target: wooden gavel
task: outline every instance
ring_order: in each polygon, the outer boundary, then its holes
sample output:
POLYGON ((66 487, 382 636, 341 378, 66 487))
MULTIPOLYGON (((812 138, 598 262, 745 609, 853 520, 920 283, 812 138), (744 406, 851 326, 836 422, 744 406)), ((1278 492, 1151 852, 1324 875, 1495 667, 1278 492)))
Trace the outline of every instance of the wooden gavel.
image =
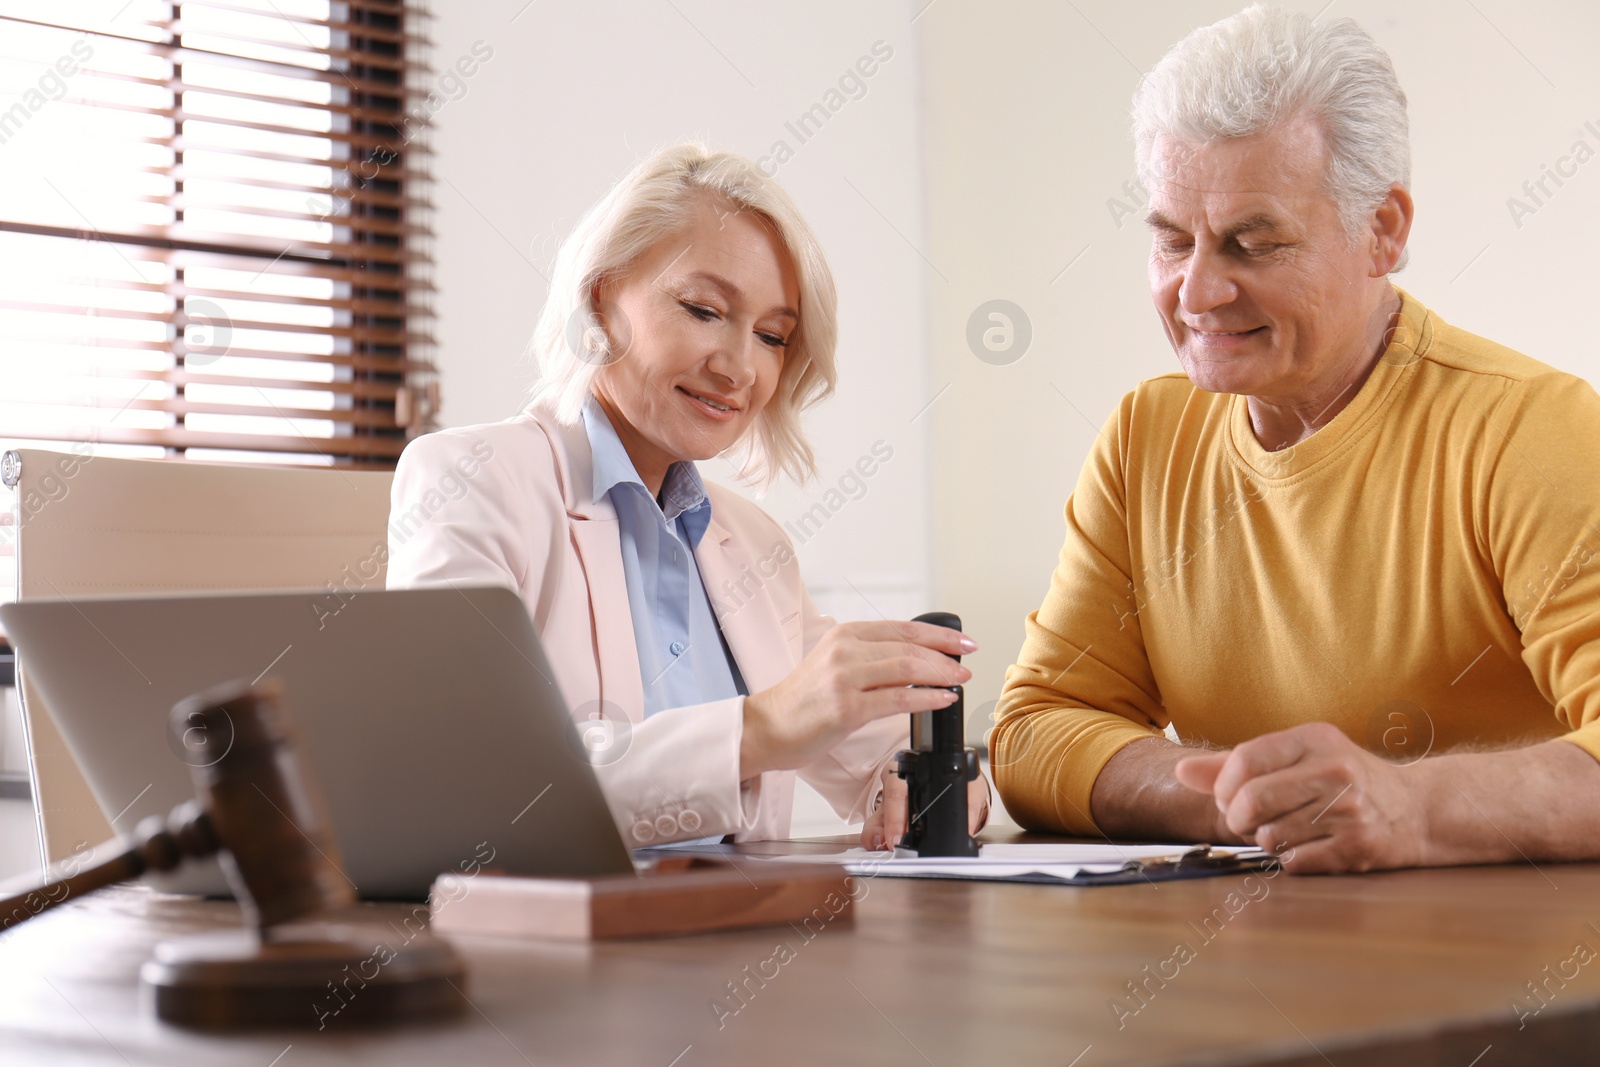
POLYGON ((354 967, 371 961, 374 935, 359 923, 312 921, 355 905, 355 889, 340 869, 337 848, 319 789, 302 770, 277 679, 258 684, 230 683, 181 701, 172 712, 174 728, 226 741, 222 755, 190 767, 199 799, 179 804, 165 820, 153 815, 140 822, 130 843, 116 842, 117 856, 0 902, 0 932, 81 895, 152 872, 172 871, 186 860, 217 856, 247 919, 249 928, 163 942, 140 973, 161 1019, 195 1027, 327 1024, 330 1015, 362 1023, 459 1011, 462 966, 447 944, 423 934, 392 951, 375 977, 360 982, 363 993, 327 1000, 327 992, 354 967))
POLYGON ((273 928, 296 919, 349 907, 356 897, 334 858, 337 854, 319 794, 303 776, 282 708, 281 687, 275 678, 253 687, 230 684, 189 698, 174 707, 173 718, 178 730, 198 730, 206 738, 228 738, 226 751, 206 764, 190 764, 199 799, 183 802, 165 819, 152 815, 138 823, 130 846, 102 863, 0 903, 0 932, 59 904, 105 886, 178 867, 184 860, 206 858, 220 853, 225 872, 251 922, 268 938, 273 928))

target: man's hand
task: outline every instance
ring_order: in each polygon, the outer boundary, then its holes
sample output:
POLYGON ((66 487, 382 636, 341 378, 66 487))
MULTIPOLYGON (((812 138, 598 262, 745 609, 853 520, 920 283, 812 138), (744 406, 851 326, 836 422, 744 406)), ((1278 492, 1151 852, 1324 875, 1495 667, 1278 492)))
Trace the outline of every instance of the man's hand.
POLYGON ((1294 873, 1363 871, 1423 865, 1427 828, 1426 775, 1419 768, 1394 765, 1366 751, 1329 723, 1310 723, 1255 738, 1228 751, 1183 759, 1173 769, 1178 780, 1192 790, 1213 795, 1227 829, 1265 849, 1281 855, 1285 868, 1294 873))
MULTIPOLYGON (((908 791, 906 782, 897 775, 892 763, 885 767, 881 783, 882 791, 880 804, 869 816, 862 830, 861 847, 875 851, 894 848, 906 831, 908 820, 908 791)), ((989 812, 989 786, 985 775, 980 771, 978 777, 968 783, 969 833, 975 835, 986 825, 989 812)))

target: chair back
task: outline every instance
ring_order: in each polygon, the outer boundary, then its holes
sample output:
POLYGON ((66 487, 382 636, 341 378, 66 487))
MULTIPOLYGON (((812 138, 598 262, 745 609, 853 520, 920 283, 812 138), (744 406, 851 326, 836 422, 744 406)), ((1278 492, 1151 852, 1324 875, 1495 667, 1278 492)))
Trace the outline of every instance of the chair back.
MULTIPOLYGON (((353 591, 384 588, 390 473, 319 468, 281 468, 95 456, 86 444, 78 452, 14 449, 0 458, 0 478, 15 491, 17 599, 75 599, 122 595, 299 588, 353 591)), ((38 693, 28 684, 26 655, 18 653, 18 678, 34 803, 45 867, 113 834, 38 693)))

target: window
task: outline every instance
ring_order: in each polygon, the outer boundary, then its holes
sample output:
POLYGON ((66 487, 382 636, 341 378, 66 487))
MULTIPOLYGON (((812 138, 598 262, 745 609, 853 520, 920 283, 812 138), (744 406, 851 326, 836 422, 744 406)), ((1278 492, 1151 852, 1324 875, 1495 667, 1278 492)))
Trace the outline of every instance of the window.
POLYGON ((91 446, 98 454, 390 469, 409 437, 432 428, 438 385, 433 369, 427 111, 408 112, 426 86, 427 14, 414 0, 292 0, 0 2, 0 448, 91 446))

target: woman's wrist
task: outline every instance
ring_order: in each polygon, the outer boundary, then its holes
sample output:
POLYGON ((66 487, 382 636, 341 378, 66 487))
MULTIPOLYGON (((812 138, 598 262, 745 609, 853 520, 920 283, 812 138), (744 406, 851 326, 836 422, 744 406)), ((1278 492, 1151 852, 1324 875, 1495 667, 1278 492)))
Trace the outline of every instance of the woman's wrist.
POLYGON ((739 776, 741 781, 751 781, 772 768, 760 725, 760 694, 745 697, 742 709, 739 754, 739 776))

